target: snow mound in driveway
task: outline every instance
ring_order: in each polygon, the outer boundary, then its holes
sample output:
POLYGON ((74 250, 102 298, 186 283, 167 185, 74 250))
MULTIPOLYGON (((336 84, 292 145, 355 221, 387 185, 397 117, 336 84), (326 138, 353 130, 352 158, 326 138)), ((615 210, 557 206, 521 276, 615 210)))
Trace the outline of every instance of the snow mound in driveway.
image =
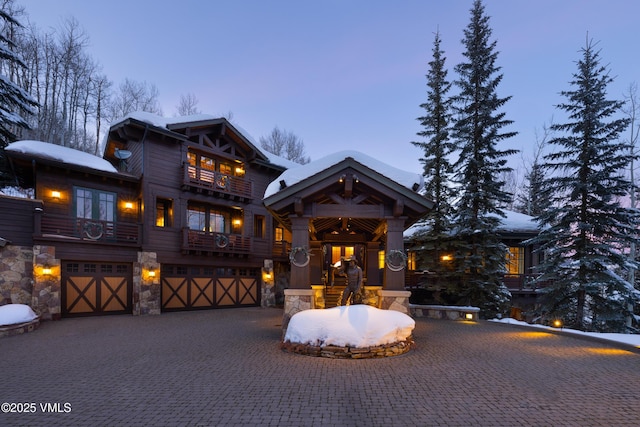
POLYGON ((395 343, 407 340, 415 327, 415 321, 406 314, 392 310, 382 310, 370 306, 358 304, 351 306, 343 306, 327 309, 317 309, 301 311, 292 316, 288 325, 284 341, 323 347, 328 346, 352 347, 363 348, 395 343))
POLYGON ((38 317, 34 311, 28 305, 20 304, 9 304, 0 306, 0 326, 4 326, 17 324, 30 322, 38 317))

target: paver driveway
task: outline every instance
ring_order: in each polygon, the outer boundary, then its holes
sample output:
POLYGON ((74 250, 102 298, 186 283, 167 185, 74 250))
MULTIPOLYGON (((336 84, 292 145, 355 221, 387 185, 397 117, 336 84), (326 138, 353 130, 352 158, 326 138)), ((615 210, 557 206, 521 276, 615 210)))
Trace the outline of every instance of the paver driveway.
POLYGON ((113 426, 136 425, 172 426, 255 425, 292 426, 332 425, 337 426, 523 426, 640 425, 640 355, 600 343, 533 330, 524 330, 488 322, 472 323, 416 319, 415 337, 417 348, 400 357, 365 360, 334 360, 283 353, 279 348, 281 309, 248 308, 164 314, 152 317, 112 316, 46 322, 34 333, 0 339, 0 351, 3 367, 0 383, 0 402, 23 404, 22 409, 35 407, 35 413, 0 413, 0 425, 72 426, 113 426))

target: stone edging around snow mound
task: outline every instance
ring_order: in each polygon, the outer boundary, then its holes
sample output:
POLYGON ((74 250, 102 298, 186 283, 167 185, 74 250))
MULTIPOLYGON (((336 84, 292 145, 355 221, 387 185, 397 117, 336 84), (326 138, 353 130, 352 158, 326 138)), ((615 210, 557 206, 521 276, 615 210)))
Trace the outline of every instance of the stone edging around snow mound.
POLYGON ((408 337, 405 341, 402 341, 384 345, 361 348, 355 347, 329 346, 314 346, 309 344, 293 343, 289 341, 280 343, 281 349, 288 352, 310 356, 331 358, 338 359, 364 359, 397 356, 405 353, 415 346, 412 337, 408 337))
POLYGON ((20 323, 8 325, 4 325, 0 326, 0 338, 23 334, 24 333, 32 332, 38 328, 40 324, 40 318, 36 317, 35 319, 29 322, 20 323))

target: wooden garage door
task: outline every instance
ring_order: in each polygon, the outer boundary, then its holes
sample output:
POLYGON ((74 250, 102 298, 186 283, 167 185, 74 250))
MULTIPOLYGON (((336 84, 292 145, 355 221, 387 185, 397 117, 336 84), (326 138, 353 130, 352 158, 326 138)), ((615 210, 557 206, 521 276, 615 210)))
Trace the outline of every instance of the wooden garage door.
POLYGON ((260 290, 257 269, 241 269, 198 267, 193 267, 165 265, 161 273, 162 311, 175 311, 232 307, 258 306, 260 302, 260 290))
POLYGON ((132 313, 132 269, 130 264, 79 262, 62 262, 61 304, 62 315, 66 317, 94 315, 119 314, 132 313))

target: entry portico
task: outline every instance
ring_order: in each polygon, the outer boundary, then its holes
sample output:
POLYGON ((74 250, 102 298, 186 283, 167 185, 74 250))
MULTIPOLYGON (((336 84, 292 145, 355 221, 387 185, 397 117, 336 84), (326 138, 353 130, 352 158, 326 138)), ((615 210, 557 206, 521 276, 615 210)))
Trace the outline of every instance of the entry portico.
POLYGON ((304 165, 287 170, 266 189, 264 205, 284 227, 291 231, 292 237, 290 289, 285 292, 285 316, 292 310, 296 312, 308 308, 319 308, 311 288, 334 284, 333 265, 342 258, 354 255, 363 271, 366 288, 377 290, 379 307, 407 311, 408 297, 404 287, 406 257, 403 250, 403 231, 414 223, 433 207, 433 203, 418 193, 422 187, 422 175, 397 169, 357 151, 343 151, 304 165), (394 303, 397 297, 402 301, 399 308, 394 303))

